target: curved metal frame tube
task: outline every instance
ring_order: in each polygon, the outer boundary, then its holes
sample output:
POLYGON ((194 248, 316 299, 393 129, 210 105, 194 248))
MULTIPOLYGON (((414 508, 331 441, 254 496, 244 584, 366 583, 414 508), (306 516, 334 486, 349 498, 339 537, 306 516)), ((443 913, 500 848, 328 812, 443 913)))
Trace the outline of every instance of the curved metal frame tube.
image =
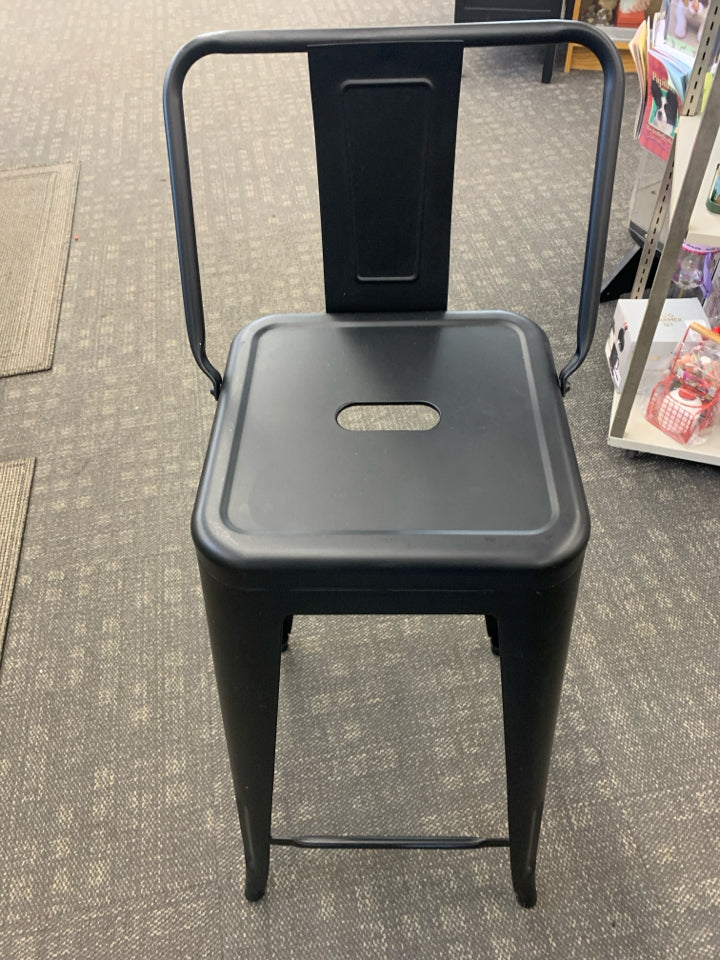
POLYGON ((173 58, 164 81, 164 107, 168 152, 186 322, 193 356, 213 384, 212 395, 218 398, 223 378, 207 357, 205 349, 205 329, 182 90, 186 75, 193 63, 210 54, 237 54, 306 52, 310 45, 362 42, 460 40, 468 47, 579 43, 597 55, 605 76, 579 308, 576 352, 558 376, 563 395, 567 392, 569 377, 580 367, 588 352, 594 336, 601 285, 624 100, 624 70, 620 56, 612 41, 594 27, 577 21, 550 20, 546 21, 458 24, 410 27, 259 31, 226 31, 202 35, 186 43, 173 58))

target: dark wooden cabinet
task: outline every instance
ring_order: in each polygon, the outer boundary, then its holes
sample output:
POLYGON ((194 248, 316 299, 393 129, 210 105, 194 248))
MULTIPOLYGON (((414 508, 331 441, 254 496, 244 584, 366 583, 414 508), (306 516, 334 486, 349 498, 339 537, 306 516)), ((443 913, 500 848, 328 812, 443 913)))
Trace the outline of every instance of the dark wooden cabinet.
MULTIPOLYGON (((555 19, 563 17, 563 0, 514 0, 508 3, 500 3, 495 0, 456 0, 454 20, 456 23, 502 21, 536 19, 555 19)), ((556 46, 549 46, 546 51, 543 69, 542 81, 546 83, 551 81, 556 46)))
POLYGON ((506 3, 500 3, 495 0, 456 0, 455 7, 455 22, 477 22, 511 20, 540 19, 553 19, 560 18, 562 14, 563 0, 516 0, 506 3))

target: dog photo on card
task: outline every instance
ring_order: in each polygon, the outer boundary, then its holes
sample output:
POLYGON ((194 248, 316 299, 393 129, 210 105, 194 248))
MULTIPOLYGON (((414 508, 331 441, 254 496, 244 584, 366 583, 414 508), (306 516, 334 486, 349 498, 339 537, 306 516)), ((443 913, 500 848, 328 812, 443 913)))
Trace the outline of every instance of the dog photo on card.
POLYGON ((680 102, 676 91, 669 87, 664 86, 655 78, 651 79, 651 91, 653 103, 649 121, 650 125, 668 137, 674 137, 680 111, 680 102))

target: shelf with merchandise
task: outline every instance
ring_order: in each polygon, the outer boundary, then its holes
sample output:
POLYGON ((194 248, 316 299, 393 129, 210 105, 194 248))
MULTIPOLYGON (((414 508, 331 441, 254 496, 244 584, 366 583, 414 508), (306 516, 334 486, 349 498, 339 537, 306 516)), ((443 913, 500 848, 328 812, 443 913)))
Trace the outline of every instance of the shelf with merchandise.
POLYGON ((673 137, 662 181, 659 186, 629 299, 639 301, 649 295, 620 393, 614 393, 608 439, 610 446, 711 464, 720 465, 720 345, 717 341, 718 325, 718 272, 709 270, 711 252, 720 248, 720 235, 713 221, 720 216, 706 208, 706 200, 714 192, 713 174, 717 171, 720 122, 720 84, 708 82, 720 31, 720 0, 709 0, 708 11, 683 104, 679 135, 673 137), (678 286, 701 303, 710 332, 702 332, 703 349, 681 349, 665 376, 656 378, 651 395, 643 387, 643 380, 669 292, 679 293, 678 286), (712 272, 715 289, 708 292, 706 273, 712 272), (702 285, 699 280, 699 263, 704 262, 702 285), (693 357, 692 377, 686 381, 693 357), (662 240, 662 255, 656 259, 662 240))
MULTIPOLYGON (((609 445, 630 450, 713 464, 720 461, 720 423, 716 422, 720 400, 720 333, 710 330, 705 318, 689 323, 682 340, 676 347, 669 362, 664 361, 663 352, 669 340, 653 342, 652 352, 633 402, 625 434, 621 438, 609 436, 609 445)), ((686 300, 668 300, 669 311, 665 316, 674 322, 666 333, 671 335, 681 323, 693 314, 692 302, 696 303, 695 310, 702 318, 702 310, 692 298, 686 300), (689 305, 683 316, 675 316, 679 305, 685 302, 689 305)), ((613 417, 619 402, 620 393, 614 394, 613 417)), ((639 307, 644 301, 634 301, 639 307)))

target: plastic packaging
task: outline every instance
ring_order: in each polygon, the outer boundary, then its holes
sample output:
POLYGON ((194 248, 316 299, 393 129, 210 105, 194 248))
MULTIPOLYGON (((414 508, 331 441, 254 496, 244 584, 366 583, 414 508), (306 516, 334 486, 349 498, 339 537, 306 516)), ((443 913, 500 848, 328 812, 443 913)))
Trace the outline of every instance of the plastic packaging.
POLYGON ((713 275, 717 249, 683 244, 682 250, 668 294, 668 298, 680 298, 693 297, 703 302, 713 293, 713 275))
POLYGON ((654 387, 646 413, 646 419, 681 444, 699 443, 704 438, 715 422, 720 401, 720 334, 705 328, 698 324, 691 324, 675 355, 669 373, 654 387))

